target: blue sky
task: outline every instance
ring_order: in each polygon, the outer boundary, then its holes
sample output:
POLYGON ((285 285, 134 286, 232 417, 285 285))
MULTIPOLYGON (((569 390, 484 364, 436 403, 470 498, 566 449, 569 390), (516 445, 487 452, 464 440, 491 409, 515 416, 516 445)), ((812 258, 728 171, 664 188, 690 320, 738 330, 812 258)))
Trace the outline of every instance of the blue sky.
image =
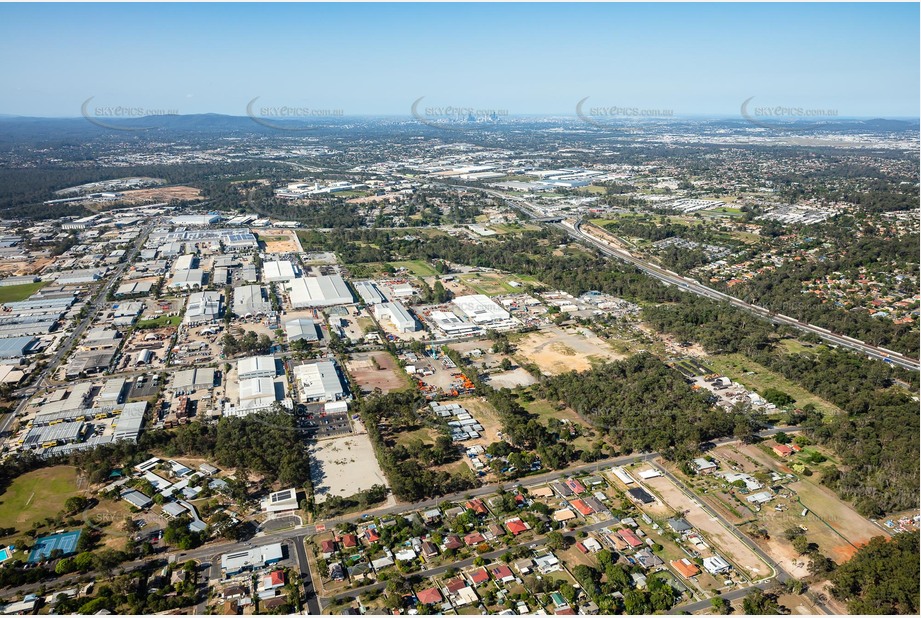
POLYGON ((408 114, 413 101, 425 95, 425 104, 508 110, 509 114, 573 113, 578 100, 591 96, 586 105, 670 109, 677 115, 707 114, 738 117, 741 102, 754 95, 756 104, 836 110, 840 116, 919 116, 919 8, 918 4, 488 4, 312 4, 176 4, 0 5, 0 114, 78 117, 82 102, 93 96, 93 104, 173 110, 183 114, 213 112, 244 116, 247 103, 257 96, 261 105, 339 109, 348 114, 408 114))

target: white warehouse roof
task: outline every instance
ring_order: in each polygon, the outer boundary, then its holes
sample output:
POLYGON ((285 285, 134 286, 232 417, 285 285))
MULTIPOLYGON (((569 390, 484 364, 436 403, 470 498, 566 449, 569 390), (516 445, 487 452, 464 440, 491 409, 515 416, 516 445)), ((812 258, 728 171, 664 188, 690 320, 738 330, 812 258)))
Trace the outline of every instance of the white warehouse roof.
POLYGON ((318 341, 318 336, 315 322, 312 319, 301 318, 288 321, 284 324, 287 336, 288 343, 302 339, 310 342, 318 341))
POLYGON ((239 397, 240 401, 264 398, 271 398, 274 402, 275 398, 275 387, 273 378, 253 378, 241 380, 239 386, 239 397))
POLYGON ((279 282, 288 281, 296 278, 294 265, 289 260, 280 260, 278 261, 269 261, 264 263, 263 267, 264 281, 269 282, 279 282))
POLYGON ((237 367, 238 373, 238 378, 241 382, 248 379, 261 377, 270 378, 274 378, 276 374, 276 365, 275 358, 271 356, 254 356, 241 359, 238 363, 237 367))
POLYGON ((344 280, 338 275, 324 275, 326 276, 311 277, 294 279, 287 284, 292 307, 296 309, 300 308, 328 306, 352 303, 353 297, 344 280))
POLYGON ((372 305, 384 302, 385 299, 372 281, 358 281, 352 283, 365 304, 372 305))
POLYGON ((311 364, 300 365, 294 368, 295 377, 301 388, 302 394, 305 401, 335 401, 341 399, 345 393, 333 362, 329 360, 311 364))
POLYGON ((454 299, 454 304, 470 319, 477 324, 486 324, 494 322, 507 320, 511 317, 507 311, 486 296, 481 294, 461 296, 454 299))
POLYGON ((191 324, 214 321, 220 317, 221 311, 221 293, 213 291, 208 291, 204 292, 197 292, 190 295, 186 309, 185 320, 187 324, 191 324))

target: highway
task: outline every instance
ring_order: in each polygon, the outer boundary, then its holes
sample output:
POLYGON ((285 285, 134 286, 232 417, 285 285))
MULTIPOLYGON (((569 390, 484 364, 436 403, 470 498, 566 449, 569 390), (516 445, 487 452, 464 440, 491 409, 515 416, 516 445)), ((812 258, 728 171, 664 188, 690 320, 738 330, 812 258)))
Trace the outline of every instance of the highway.
POLYGON ((528 217, 561 230, 577 241, 595 248, 603 254, 631 264, 644 273, 665 283, 714 300, 726 302, 776 324, 791 327, 817 336, 838 346, 862 353, 871 358, 891 363, 910 370, 918 371, 921 367, 918 360, 880 347, 874 346, 850 337, 833 333, 826 329, 812 325, 747 302, 704 285, 693 279, 685 277, 635 256, 627 250, 609 241, 584 231, 581 218, 573 222, 543 222, 544 217, 535 206, 522 197, 509 195, 499 191, 477 187, 447 184, 451 187, 477 190, 502 199, 528 217))

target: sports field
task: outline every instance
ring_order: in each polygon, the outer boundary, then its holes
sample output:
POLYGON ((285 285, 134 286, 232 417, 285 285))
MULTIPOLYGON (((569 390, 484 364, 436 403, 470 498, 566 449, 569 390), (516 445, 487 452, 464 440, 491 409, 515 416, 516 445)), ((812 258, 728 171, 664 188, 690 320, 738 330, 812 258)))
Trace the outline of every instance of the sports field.
POLYGON ((77 471, 75 467, 67 466, 56 466, 27 473, 15 479, 0 497, 0 522, 5 527, 14 527, 21 531, 29 529, 33 523, 55 516, 62 510, 64 502, 70 497, 78 495, 77 484, 77 471))
POLYGON ((26 299, 44 286, 47 282, 39 282, 35 283, 29 283, 20 285, 4 286, 0 286, 0 303, 20 301, 26 299))

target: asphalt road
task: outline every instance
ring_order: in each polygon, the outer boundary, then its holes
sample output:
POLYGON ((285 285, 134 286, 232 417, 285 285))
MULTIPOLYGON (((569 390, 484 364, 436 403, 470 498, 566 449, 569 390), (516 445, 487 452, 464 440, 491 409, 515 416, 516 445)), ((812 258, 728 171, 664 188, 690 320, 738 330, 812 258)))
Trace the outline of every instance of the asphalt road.
POLYGON ((833 333, 828 330, 779 314, 708 287, 694 280, 677 274, 635 257, 627 251, 588 234, 581 229, 581 220, 572 227, 564 224, 552 224, 585 243, 590 244, 606 255, 617 258, 632 264, 645 273, 660 280, 696 294, 727 303, 757 315, 776 324, 787 326, 816 335, 836 345, 866 354, 868 357, 898 365, 909 370, 919 370, 919 361, 894 352, 890 352, 852 338, 833 333))

